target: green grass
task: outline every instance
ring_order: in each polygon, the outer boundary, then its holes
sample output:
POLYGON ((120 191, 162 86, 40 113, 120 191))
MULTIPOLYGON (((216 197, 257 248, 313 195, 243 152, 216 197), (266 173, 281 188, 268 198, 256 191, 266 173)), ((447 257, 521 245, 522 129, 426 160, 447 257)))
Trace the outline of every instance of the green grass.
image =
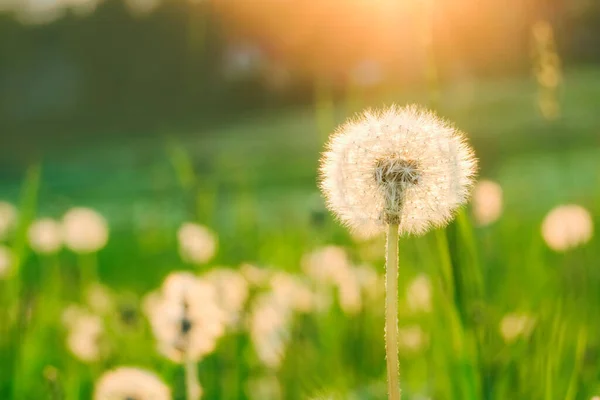
MULTIPOLYGON (((201 274, 217 266, 251 262, 297 273, 304 253, 328 244, 345 246, 354 263, 370 263, 382 273, 383 247, 373 256, 368 244, 355 243, 324 211, 316 186, 316 169, 320 151, 330 127, 353 112, 346 103, 324 113, 306 109, 236 120, 210 130, 183 134, 173 130, 72 149, 49 151, 40 164, 40 177, 35 165, 19 180, 2 182, 2 196, 20 205, 21 225, 7 242, 19 258, 17 277, 0 282, 0 399, 88 398, 101 371, 120 365, 137 365, 155 371, 172 387, 175 399, 183 399, 183 369, 157 354, 147 323, 141 314, 134 330, 116 330, 108 336, 112 349, 108 357, 92 364, 82 363, 65 349, 65 328, 59 321, 63 307, 78 300, 80 259, 64 250, 54 260, 29 253, 25 239, 26 226, 33 215, 59 217, 72 205, 92 206, 110 219, 110 244, 98 254, 99 280, 114 290, 117 303, 132 303, 139 310, 142 295, 157 288, 170 271, 195 268, 182 262, 177 252, 176 229, 184 220, 197 220, 218 232, 220 249, 211 264, 195 269, 201 274), (60 265, 63 292, 52 292, 48 272, 54 262, 60 265), (50 365, 58 370, 57 382, 43 377, 50 365)), ((431 313, 412 314, 401 298, 400 326, 421 325, 429 338, 427 347, 418 352, 401 353, 401 378, 405 399, 587 399, 600 393, 598 359, 599 343, 600 241, 597 236, 584 247, 565 254, 556 254, 547 249, 539 234, 542 217, 558 203, 573 202, 586 206, 600 224, 600 124, 596 115, 600 89, 600 72, 591 70, 568 73, 562 94, 563 118, 550 123, 537 115, 534 103, 535 86, 527 80, 465 82, 443 89, 438 111, 468 133, 482 164, 481 176, 495 179, 504 187, 505 211, 500 221, 487 228, 473 227, 468 208, 446 230, 434 231, 424 237, 400 240, 400 289, 421 272, 432 278, 434 307, 431 313), (532 336, 505 344, 497 328, 504 314, 524 311, 536 319, 532 336)), ((207 399, 249 399, 248 383, 274 374, 280 381, 283 399, 302 399, 328 395, 343 399, 385 399, 385 362, 383 350, 383 301, 370 301, 359 315, 346 315, 336 303, 323 314, 295 315, 284 362, 275 372, 260 363, 244 330, 224 336, 215 351, 200 363, 200 380, 207 399)), ((426 101, 423 93, 384 94, 375 102, 354 101, 352 107, 426 101)), ((106 316, 107 325, 119 326, 118 314, 106 316)))

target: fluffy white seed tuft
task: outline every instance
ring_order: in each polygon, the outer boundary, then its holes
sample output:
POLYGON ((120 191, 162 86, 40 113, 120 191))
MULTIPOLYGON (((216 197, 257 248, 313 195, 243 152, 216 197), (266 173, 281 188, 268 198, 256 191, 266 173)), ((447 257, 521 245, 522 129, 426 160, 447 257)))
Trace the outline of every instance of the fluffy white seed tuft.
POLYGON ((430 112, 416 106, 399 107, 393 106, 379 112, 368 111, 341 126, 332 137, 321 161, 321 187, 329 207, 346 226, 362 235, 371 235, 381 232, 387 223, 400 223, 399 232, 403 234, 423 234, 432 227, 443 226, 452 218, 453 214, 468 198, 477 166, 472 150, 465 142, 463 134, 448 123, 430 112))
POLYGON ((94 400, 134 399, 139 400, 170 400, 172 397, 169 389, 158 376, 151 372, 142 369, 130 367, 121 367, 104 374, 97 382, 94 394, 94 400))
POLYGON ((572 204, 568 205, 559 206, 550 211, 545 218, 542 225, 542 236, 547 245, 553 250, 559 252, 563 252, 582 245, 590 241, 593 235, 593 221, 589 212, 584 208, 578 205, 572 204))

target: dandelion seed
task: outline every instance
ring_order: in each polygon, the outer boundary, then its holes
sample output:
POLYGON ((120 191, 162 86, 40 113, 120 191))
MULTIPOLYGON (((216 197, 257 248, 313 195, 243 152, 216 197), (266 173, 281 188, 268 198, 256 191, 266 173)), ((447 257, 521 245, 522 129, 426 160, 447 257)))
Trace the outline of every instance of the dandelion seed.
POLYGON ((62 226, 55 220, 49 218, 45 218, 34 222, 29 228, 28 233, 28 238, 31 249, 37 253, 42 254, 53 254, 59 251, 63 244, 62 226))
POLYGON ((528 337, 535 326, 535 320, 527 314, 521 313, 512 313, 504 316, 500 323, 500 332, 505 342, 510 343, 522 337, 528 337))
POLYGON ((217 244, 217 240, 215 235, 207 227, 192 223, 185 223, 180 228, 177 233, 179 244, 180 257, 185 261, 196 264, 202 264, 211 260, 216 252, 217 244))
POLYGON ((18 216, 17 209, 11 204, 6 202, 0 201, 0 240, 4 239, 10 232, 16 224, 18 216))
POLYGON ((414 106, 399 108, 395 106, 377 113, 366 112, 354 120, 342 125, 332 137, 320 163, 321 187, 329 208, 345 226, 364 237, 387 231, 386 258, 386 321, 385 334, 388 378, 388 394, 390 400, 400 400, 398 376, 398 244, 398 234, 423 234, 433 227, 439 227, 448 223, 458 208, 466 202, 472 185, 477 163, 470 148, 465 142, 462 133, 432 113, 414 106))
POLYGON ((430 312, 432 308, 432 292, 431 281, 426 275, 420 274, 411 281, 407 289, 406 298, 409 309, 414 312, 430 312))
POLYGON ((114 370, 104 373, 95 385, 94 400, 170 400, 172 399, 170 390, 158 376, 151 372, 142 369, 131 367, 121 367, 114 370))
POLYGON ((547 245, 553 250, 559 252, 564 252, 571 249, 585 244, 590 241, 593 235, 593 221, 589 212, 584 208, 578 205, 563 205, 555 208, 548 213, 542 224, 542 236, 547 245))
POLYGON ((9 248, 4 246, 0 245, 0 279, 8 277, 11 271, 13 264, 13 257, 12 253, 9 248))
POLYGON ((154 334, 158 344, 159 351, 172 361, 180 363, 190 360, 197 361, 214 350, 218 339, 223 335, 226 318, 226 314, 218 305, 217 295, 213 286, 189 273, 173 273, 167 277, 159 293, 153 293, 144 300, 144 309, 148 316, 154 334))
POLYGON ((473 206, 473 214, 477 224, 483 226, 488 225, 499 219, 502 213, 503 205, 503 192, 501 186, 494 182, 487 180, 481 180, 475 187, 473 194, 473 198, 472 202, 473 206))
POLYGON ((86 208, 73 208, 67 212, 63 218, 63 233, 65 246, 74 252, 83 254, 90 253, 94 253, 105 247, 108 241, 108 225, 105 219, 94 210, 86 208))

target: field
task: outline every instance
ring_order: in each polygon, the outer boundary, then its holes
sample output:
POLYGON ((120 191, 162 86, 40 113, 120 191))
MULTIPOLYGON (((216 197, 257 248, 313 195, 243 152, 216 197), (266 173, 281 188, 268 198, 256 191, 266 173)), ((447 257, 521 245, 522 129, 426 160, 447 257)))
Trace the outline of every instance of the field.
MULTIPOLYGON (((428 94, 410 89, 402 93, 385 93, 369 101, 364 95, 334 105, 326 97, 312 107, 243 117, 197 131, 186 126, 133 135, 97 135, 94 143, 77 142, 68 147, 44 145, 43 158, 25 168, 15 166, 0 184, 0 199, 16 205, 20 218, 4 242, 12 254, 11 271, 0 284, 0 399, 91 399, 96 380, 106 371, 120 366, 137 366, 154 372, 168 384, 175 399, 186 399, 185 366, 158 350, 145 300, 173 271, 191 271, 212 282, 226 269, 244 282, 240 288, 224 288, 224 298, 234 292, 245 293, 215 344, 196 365, 204 399, 384 399, 386 395, 383 285, 384 245, 381 238, 365 241, 353 238, 327 213, 316 184, 319 153, 333 127, 361 108, 385 104, 428 103, 428 94), (45 256, 30 250, 26 234, 31 221, 42 217, 61 218, 71 207, 90 207, 108 219, 109 243, 97 252, 78 254, 66 249, 45 256), (203 261, 184 260, 178 230, 185 221, 207 226, 218 239, 216 254, 203 261), (74 324, 63 311, 79 303, 79 313, 95 317, 102 329, 89 345, 99 351, 85 361, 69 343, 74 324), (104 286, 91 296, 96 280, 104 286)), ((589 68, 567 72, 560 93, 561 117, 549 122, 536 111, 536 82, 521 77, 462 82, 441 89, 435 109, 467 133, 481 164, 480 177, 498 182, 503 190, 503 214, 496 222, 480 227, 467 206, 448 228, 400 241, 400 379, 405 399, 588 399, 600 394, 600 308, 600 243, 598 237, 567 253, 549 249, 540 234, 543 217, 557 205, 575 203, 587 208, 597 225, 600 221, 600 126, 597 106, 600 90, 600 71, 589 68)))

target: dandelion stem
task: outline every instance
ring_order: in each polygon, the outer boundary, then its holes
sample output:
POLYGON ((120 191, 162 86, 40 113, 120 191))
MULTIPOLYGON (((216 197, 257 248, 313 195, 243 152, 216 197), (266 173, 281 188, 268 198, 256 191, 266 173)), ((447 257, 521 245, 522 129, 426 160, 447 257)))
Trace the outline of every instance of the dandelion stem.
POLYGON ((186 356, 185 367, 186 393, 186 400, 199 400, 201 395, 201 389, 200 385, 198 381, 198 376, 197 363, 190 357, 186 356))
POLYGON ((398 224, 389 223, 388 227, 386 247, 386 311, 385 334, 388 386, 388 400, 400 400, 399 368, 398 353, 398 247, 398 224))

